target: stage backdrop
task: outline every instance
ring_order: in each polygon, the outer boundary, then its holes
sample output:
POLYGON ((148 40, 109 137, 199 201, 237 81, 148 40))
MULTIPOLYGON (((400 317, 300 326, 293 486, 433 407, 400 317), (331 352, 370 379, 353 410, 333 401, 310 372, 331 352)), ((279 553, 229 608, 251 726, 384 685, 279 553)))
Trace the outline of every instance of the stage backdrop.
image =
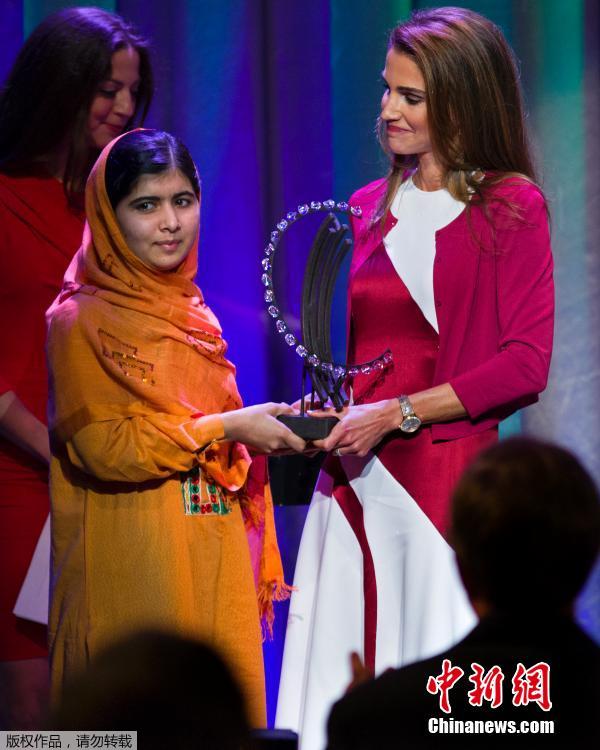
MULTIPOLYGON (((204 185, 199 283, 222 323, 246 402, 297 398, 300 368, 296 357, 272 332, 264 307, 259 279, 260 258, 270 230, 283 213, 308 199, 347 198, 357 187, 382 175, 385 168, 373 132, 381 92, 379 80, 386 48, 386 32, 415 7, 435 5, 406 0, 153 0, 122 0, 96 4, 133 20, 152 41, 157 69, 157 96, 148 124, 173 131, 187 142, 198 164, 204 185)), ((503 433, 526 431, 560 442, 578 453, 600 482, 600 256, 597 249, 600 217, 598 0, 482 0, 460 4, 483 13, 503 27, 519 58, 543 187, 551 205, 558 298, 556 344, 549 386, 540 403, 504 425, 503 433)), ((0 0, 0 78, 5 74, 23 38, 47 13, 74 3, 45 0, 0 0)), ((281 305, 289 320, 297 322, 306 233, 298 225, 275 269, 281 305)), ((304 508, 279 508, 278 523, 290 578, 292 574, 304 508)), ((275 642, 266 647, 269 682, 269 715, 273 716, 285 616, 283 611, 275 642)), ((600 638, 598 574, 581 601, 579 616, 589 630, 600 638)), ((340 353, 343 349, 343 294, 339 294, 334 318, 340 353)))

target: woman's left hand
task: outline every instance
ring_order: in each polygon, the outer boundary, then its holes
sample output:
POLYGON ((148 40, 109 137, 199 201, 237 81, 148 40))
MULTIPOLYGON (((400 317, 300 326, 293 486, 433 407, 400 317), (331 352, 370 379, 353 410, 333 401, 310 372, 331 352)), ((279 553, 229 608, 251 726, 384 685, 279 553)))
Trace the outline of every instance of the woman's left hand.
MULTIPOLYGON (((380 442, 387 433, 397 428, 402 420, 401 410, 397 399, 390 399, 370 404, 353 405, 346 408, 339 422, 325 440, 314 441, 313 445, 321 450, 328 451, 336 450, 340 456, 349 454, 365 457, 369 451, 380 442)), ((333 413, 333 409, 319 412, 319 415, 329 416, 333 413)), ((317 414, 311 411, 311 416, 317 414)))

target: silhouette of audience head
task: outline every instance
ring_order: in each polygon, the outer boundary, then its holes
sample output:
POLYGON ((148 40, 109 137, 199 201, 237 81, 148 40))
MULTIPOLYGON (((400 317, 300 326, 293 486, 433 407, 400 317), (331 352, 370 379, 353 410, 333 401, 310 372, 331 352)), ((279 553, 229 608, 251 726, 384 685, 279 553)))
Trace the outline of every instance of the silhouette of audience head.
POLYGON ((49 719, 49 727, 53 729, 80 731, 106 730, 113 731, 138 730, 138 747, 154 750, 168 748, 179 750, 238 750, 251 747, 245 704, 241 691, 223 661, 211 648, 198 642, 167 633, 149 631, 135 634, 109 647, 94 660, 88 669, 67 687, 60 703, 49 719))
POLYGON ((490 610, 515 613, 568 612, 592 568, 600 547, 600 511, 598 491, 590 475, 570 452, 557 446, 526 438, 513 438, 501 442, 479 456, 467 469, 461 478, 454 493, 451 515, 451 535, 463 581, 474 605, 480 614, 490 610))

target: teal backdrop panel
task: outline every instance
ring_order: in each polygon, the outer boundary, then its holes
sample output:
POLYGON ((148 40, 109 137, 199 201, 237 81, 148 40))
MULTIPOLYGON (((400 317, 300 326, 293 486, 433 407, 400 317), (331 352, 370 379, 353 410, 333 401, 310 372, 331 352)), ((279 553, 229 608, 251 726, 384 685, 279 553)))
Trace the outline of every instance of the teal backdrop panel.
POLYGON ((60 0, 24 0, 23 4, 23 29, 24 37, 27 37, 33 29, 43 18, 52 13, 63 8, 72 7, 90 6, 102 8, 109 11, 115 11, 117 8, 117 3, 113 0, 98 0, 92 3, 88 2, 72 2, 60 0))

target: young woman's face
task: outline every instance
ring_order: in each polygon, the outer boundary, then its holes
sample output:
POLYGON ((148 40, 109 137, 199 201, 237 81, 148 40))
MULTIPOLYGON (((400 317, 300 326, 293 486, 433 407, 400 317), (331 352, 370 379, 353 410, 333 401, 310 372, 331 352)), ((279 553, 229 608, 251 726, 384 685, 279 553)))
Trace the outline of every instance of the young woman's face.
POLYGON ((140 83, 139 66, 139 53, 131 47, 125 47, 114 53, 111 59, 111 72, 109 78, 101 82, 89 110, 87 126, 88 135, 91 146, 98 149, 102 149, 112 140, 123 132, 135 109, 138 88, 140 83))
POLYGON ((170 170, 156 175, 144 175, 138 179, 133 189, 117 206, 115 212, 122 232, 131 251, 148 266, 155 270, 166 272, 175 270, 186 258, 193 246, 198 234, 199 226, 199 201, 188 178, 180 170, 170 170))
POLYGON ((428 126, 427 110, 425 98, 425 82, 421 73, 415 62, 408 55, 399 53, 392 47, 387 54, 385 68, 382 74, 385 88, 381 103, 381 117, 385 124, 387 141, 392 152, 399 155, 424 155, 432 152, 428 126))

